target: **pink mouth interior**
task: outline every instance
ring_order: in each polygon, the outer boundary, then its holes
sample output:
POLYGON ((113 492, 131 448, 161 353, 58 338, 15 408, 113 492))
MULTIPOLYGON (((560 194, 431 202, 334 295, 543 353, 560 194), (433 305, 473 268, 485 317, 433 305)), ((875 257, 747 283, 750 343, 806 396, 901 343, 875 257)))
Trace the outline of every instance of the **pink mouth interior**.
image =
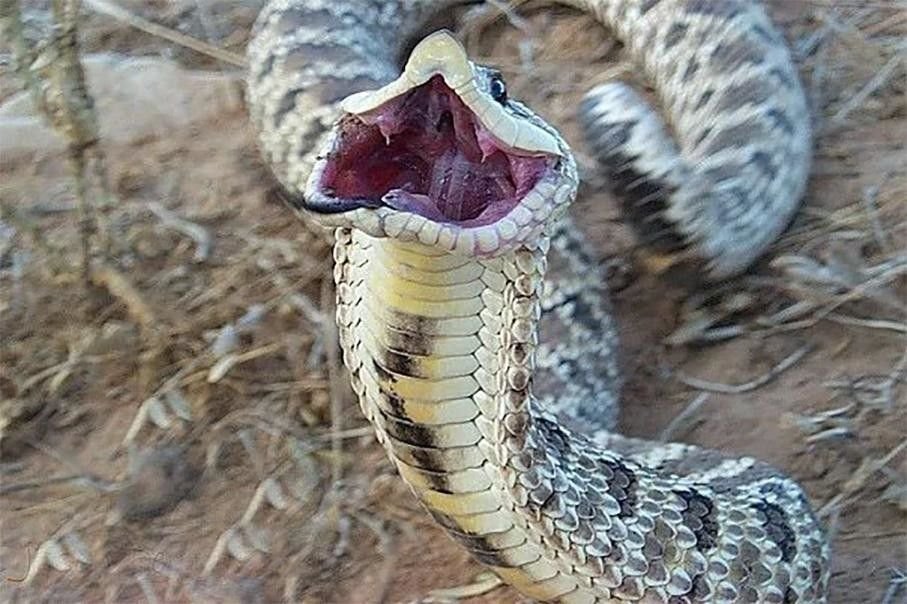
POLYGON ((363 201, 363 206, 385 206, 418 214, 434 221, 465 226, 479 226, 493 223, 510 212, 537 183, 552 163, 553 157, 527 154, 507 147, 488 132, 471 111, 445 83, 439 75, 428 82, 366 114, 348 117, 342 121, 339 142, 328 157, 320 187, 326 195, 339 199, 363 201))

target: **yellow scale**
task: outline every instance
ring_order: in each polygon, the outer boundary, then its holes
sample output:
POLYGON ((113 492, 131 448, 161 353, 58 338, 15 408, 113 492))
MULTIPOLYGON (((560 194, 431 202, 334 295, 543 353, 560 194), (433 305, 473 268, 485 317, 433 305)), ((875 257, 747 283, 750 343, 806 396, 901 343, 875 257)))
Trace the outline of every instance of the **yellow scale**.
POLYGON ((483 410, 476 402, 478 396, 488 399, 476 378, 486 364, 496 367, 498 362, 486 353, 490 335, 483 332, 482 310, 501 304, 500 292, 506 280, 493 261, 480 262, 447 254, 416 244, 374 239, 357 232, 354 237, 368 239, 369 262, 354 271, 365 289, 356 311, 359 315, 356 351, 363 361, 361 374, 369 404, 382 412, 372 414, 380 429, 389 437, 397 470, 426 506, 454 522, 456 532, 479 536, 506 565, 493 568, 503 579, 540 600, 566 595, 564 601, 582 601, 575 579, 560 572, 554 563, 541 557, 541 551, 513 521, 512 510, 504 509, 485 461, 491 446, 477 427, 483 410), (396 427, 412 425, 431 432, 432 449, 399 441, 390 434, 396 427), (406 376, 382 365, 380 361, 395 355, 404 359, 406 376), (421 350, 413 351, 415 333, 408 332, 406 325, 420 325, 421 350), (425 459, 435 460, 443 471, 425 467, 425 459), (444 493, 436 487, 443 473, 444 493), (397 396, 392 404, 382 392, 397 396))

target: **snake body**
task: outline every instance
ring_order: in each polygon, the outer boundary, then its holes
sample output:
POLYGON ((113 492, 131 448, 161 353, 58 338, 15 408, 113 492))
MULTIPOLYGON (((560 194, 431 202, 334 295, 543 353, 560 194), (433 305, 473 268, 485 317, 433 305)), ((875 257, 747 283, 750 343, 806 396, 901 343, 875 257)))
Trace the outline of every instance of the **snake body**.
MULTIPOLYGON (((265 155, 285 189, 307 209, 321 207, 335 162, 375 107, 407 107, 419 86, 435 103, 435 75, 463 99, 446 101, 454 115, 465 100, 502 147, 518 153, 516 166, 546 166, 534 187, 508 215, 487 225, 459 223, 393 207, 347 201, 315 219, 337 229, 334 251, 338 325, 344 360, 363 410, 398 471, 434 518, 478 559, 521 592, 538 600, 572 602, 824 602, 829 558, 828 544, 799 486, 774 468, 750 458, 733 458, 687 445, 646 442, 612 433, 620 388, 616 331, 600 276, 576 228, 564 214, 577 189, 576 165, 561 136, 521 103, 495 95, 492 71, 470 64, 449 34, 431 36, 414 49, 403 75, 398 78, 409 42, 433 16, 457 2, 410 0, 377 1, 273 0, 261 11, 250 47, 249 102, 265 155)), ((759 6, 738 0, 576 0, 568 3, 591 13, 616 32, 655 86, 667 123, 625 84, 610 83, 592 90, 579 110, 586 134, 632 223, 658 253, 697 263, 709 278, 722 278, 748 267, 786 226, 805 188, 811 145, 808 113, 800 83, 782 39, 759 6)), ((345 170, 360 178, 355 163, 345 170)))

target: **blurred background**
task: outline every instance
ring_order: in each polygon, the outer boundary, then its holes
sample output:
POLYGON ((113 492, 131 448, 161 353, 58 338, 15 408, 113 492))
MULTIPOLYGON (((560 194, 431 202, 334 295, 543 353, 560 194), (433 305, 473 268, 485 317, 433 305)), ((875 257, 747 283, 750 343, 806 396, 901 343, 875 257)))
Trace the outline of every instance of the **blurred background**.
MULTIPOLYGON (((519 602, 508 588, 493 589, 479 567, 435 526, 393 472, 350 395, 334 346, 329 238, 299 221, 280 201, 246 116, 242 83, 245 45, 261 2, 209 0, 84 0, 77 17, 66 0, 26 0, 17 19, 13 0, 0 0, 3 36, 0 40, 0 601, 440 602, 478 594, 474 602, 519 602), (79 60, 87 75, 87 94, 70 78, 79 60), (65 103, 46 88, 54 80, 69 87, 65 103), (80 109, 67 118, 60 106, 80 109)), ((768 460, 800 480, 833 536, 832 602, 907 602, 907 155, 907 4, 898 0, 773 0, 768 10, 789 40, 814 108, 817 134, 816 159, 804 209, 773 251, 751 274, 701 296, 641 270, 634 261, 636 244, 582 145, 574 114, 584 90, 618 76, 646 86, 610 34, 587 17, 546 1, 508 2, 494 0, 446 16, 475 59, 501 68, 512 92, 561 129, 576 150, 585 181, 576 205, 614 291, 627 384, 621 426, 630 435, 686 441, 768 460)))

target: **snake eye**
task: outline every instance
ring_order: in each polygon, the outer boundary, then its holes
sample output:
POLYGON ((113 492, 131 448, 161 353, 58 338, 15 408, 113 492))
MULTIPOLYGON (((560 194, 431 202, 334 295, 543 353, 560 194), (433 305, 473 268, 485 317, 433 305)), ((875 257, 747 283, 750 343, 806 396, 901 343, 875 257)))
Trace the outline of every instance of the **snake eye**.
POLYGON ((493 99, 499 103, 504 103, 507 99, 507 87, 501 75, 493 75, 489 85, 489 91, 493 99))

